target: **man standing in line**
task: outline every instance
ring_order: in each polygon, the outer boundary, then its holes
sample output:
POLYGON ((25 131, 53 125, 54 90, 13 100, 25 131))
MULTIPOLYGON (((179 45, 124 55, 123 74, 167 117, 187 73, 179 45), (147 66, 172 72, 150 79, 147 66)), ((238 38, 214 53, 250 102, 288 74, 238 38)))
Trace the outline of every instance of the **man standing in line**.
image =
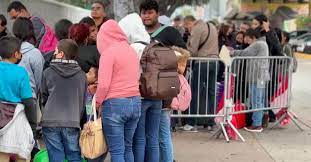
MULTIPOLYGON (((212 61, 208 63, 195 62, 192 68, 193 72, 192 83, 200 83, 200 89, 197 84, 192 85, 192 99, 190 113, 197 113, 197 108, 199 104, 199 112, 205 114, 209 114, 211 115, 215 113, 216 107, 215 98, 216 96, 215 92, 217 77, 218 61, 212 61), (198 97, 199 99, 199 103, 197 103, 198 97)), ((197 57, 218 58, 218 36, 216 27, 210 23, 206 23, 201 20, 197 20, 192 16, 186 16, 184 19, 184 25, 186 29, 190 32, 190 36, 188 40, 187 47, 191 53, 192 57, 197 57)), ((204 122, 199 124, 207 127, 210 132, 215 124, 215 123, 213 118, 208 118, 207 121, 202 121, 204 122)), ((195 130, 194 126, 198 124, 196 120, 191 119, 188 124, 183 128, 186 130, 195 130)))
POLYGON ((102 24, 108 20, 108 18, 106 16, 105 7, 103 2, 101 1, 96 1, 92 4, 91 11, 91 17, 93 18, 98 29, 98 32, 102 24))
POLYGON ((34 29, 34 34, 36 38, 36 42, 35 47, 39 49, 43 55, 54 50, 56 47, 58 41, 52 28, 45 23, 43 19, 37 16, 32 15, 22 3, 18 1, 12 1, 14 2, 10 3, 7 9, 8 15, 10 16, 12 20, 16 20, 19 17, 29 18, 31 21, 33 25, 34 29))

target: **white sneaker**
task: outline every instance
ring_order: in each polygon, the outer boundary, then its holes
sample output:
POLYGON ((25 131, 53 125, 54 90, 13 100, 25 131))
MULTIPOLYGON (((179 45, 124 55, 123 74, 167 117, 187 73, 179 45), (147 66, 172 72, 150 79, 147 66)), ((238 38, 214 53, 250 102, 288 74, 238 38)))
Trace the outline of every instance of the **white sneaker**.
POLYGON ((191 131, 194 127, 190 125, 186 124, 183 128, 184 131, 191 131))
POLYGON ((263 130, 263 128, 261 127, 249 126, 251 127, 244 127, 245 130, 251 132, 257 133, 261 133, 263 130))

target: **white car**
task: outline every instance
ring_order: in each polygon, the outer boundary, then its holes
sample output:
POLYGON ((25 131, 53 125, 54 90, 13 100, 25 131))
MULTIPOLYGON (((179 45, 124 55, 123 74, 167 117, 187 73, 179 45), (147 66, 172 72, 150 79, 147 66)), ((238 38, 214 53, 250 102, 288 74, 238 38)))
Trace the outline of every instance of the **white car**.
POLYGON ((307 33, 305 34, 304 34, 296 38, 292 39, 290 39, 289 43, 292 47, 294 51, 298 51, 298 49, 298 47, 300 51, 302 49, 300 48, 305 48, 301 46, 303 46, 306 44, 304 43, 311 39, 311 33, 307 33))
POLYGON ((307 37, 306 39, 300 40, 298 46, 297 44, 296 50, 299 52, 304 52, 305 51, 305 47, 310 46, 311 46, 311 37, 307 37))
POLYGON ((311 54, 311 41, 308 41, 306 44, 306 45, 303 52, 307 54, 311 54))

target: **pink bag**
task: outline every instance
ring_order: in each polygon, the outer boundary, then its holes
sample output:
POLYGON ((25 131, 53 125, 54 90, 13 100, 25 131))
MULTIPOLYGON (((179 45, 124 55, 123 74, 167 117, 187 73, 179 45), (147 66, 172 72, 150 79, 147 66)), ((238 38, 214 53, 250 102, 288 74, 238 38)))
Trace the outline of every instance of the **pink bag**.
MULTIPOLYGON (((231 115, 229 119, 228 118, 235 128, 241 127, 243 124, 243 119, 245 122, 245 114, 240 114, 242 115, 231 115), (240 120, 242 121, 237 121, 240 120)), ((223 92, 219 103, 218 104, 216 112, 217 112, 217 115, 220 115, 224 113, 225 103, 225 95, 223 92)), ((225 129, 226 129, 227 132, 230 139, 237 140, 238 138, 237 134, 234 131, 230 126, 226 125, 225 129)), ((230 75, 230 83, 228 87, 229 87, 229 98, 232 98, 234 91, 234 76, 232 75, 230 75)), ((233 112, 244 108, 246 107, 239 102, 241 101, 238 101, 232 109, 233 112)), ((216 117, 215 120, 216 123, 219 123, 223 121, 223 117, 216 117)))
POLYGON ((190 86, 187 81, 185 77, 184 76, 179 74, 180 86, 180 92, 177 97, 174 98, 171 104, 171 108, 175 110, 185 111, 186 110, 189 108, 191 100, 191 90, 190 86))

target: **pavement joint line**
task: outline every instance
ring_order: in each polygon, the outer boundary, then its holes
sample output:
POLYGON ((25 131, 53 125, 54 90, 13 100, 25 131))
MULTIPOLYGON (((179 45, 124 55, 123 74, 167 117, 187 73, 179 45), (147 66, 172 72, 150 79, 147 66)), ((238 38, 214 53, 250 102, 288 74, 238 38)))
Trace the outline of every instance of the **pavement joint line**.
POLYGON ((275 162, 276 162, 276 158, 275 160, 274 158, 265 147, 261 144, 260 139, 259 139, 257 134, 256 133, 252 133, 252 135, 256 142, 260 147, 262 150, 263 148, 263 150, 270 158, 272 160, 275 162))

